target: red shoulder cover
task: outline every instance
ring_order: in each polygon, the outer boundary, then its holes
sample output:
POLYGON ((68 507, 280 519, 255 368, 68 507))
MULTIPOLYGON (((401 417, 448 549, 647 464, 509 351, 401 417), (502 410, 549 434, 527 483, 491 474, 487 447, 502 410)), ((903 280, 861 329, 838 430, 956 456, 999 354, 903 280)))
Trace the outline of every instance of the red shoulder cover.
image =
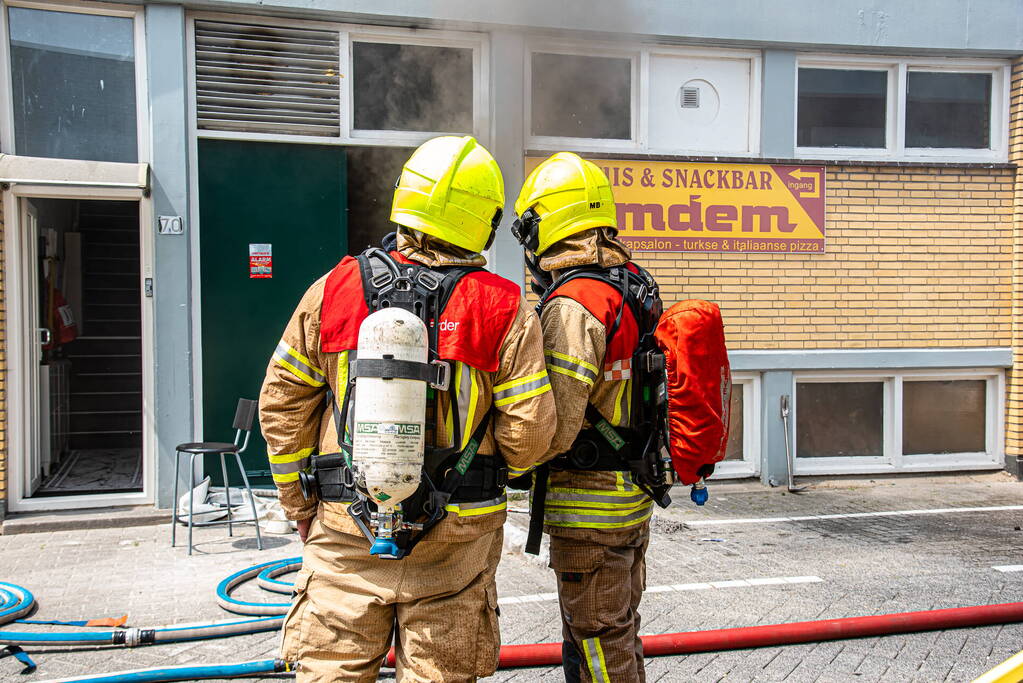
MULTIPOLYGON (((498 370, 500 362, 500 348, 518 312, 520 293, 515 283, 487 271, 476 271, 463 276, 456 286, 440 318, 438 337, 438 354, 441 359, 464 362, 480 370, 491 372, 498 370)), ((356 349, 358 345, 358 330, 368 313, 358 260, 347 255, 330 273, 325 284, 320 316, 321 351, 330 353, 356 349)), ((392 252, 402 262, 409 261, 392 252)))
POLYGON ((697 472, 702 465, 719 462, 725 458, 730 421, 731 378, 721 315, 717 305, 702 300, 687 300, 675 304, 662 315, 655 332, 656 341, 666 357, 668 409, 669 449, 675 471, 683 484, 694 484, 699 478, 697 472))
MULTIPOLYGON (((613 325, 622 302, 621 291, 605 282, 588 277, 578 277, 555 289, 548 300, 561 296, 569 298, 578 302, 610 331, 613 325)), ((604 365, 608 366, 616 361, 631 359, 639 340, 638 325, 629 307, 625 305, 617 333, 611 339, 605 351, 604 365)))

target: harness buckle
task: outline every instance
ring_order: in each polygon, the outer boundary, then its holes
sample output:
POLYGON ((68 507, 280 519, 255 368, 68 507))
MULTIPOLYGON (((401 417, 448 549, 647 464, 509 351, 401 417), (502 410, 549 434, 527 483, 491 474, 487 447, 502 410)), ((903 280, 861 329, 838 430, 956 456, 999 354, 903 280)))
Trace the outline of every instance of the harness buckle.
POLYGON ((435 380, 430 382, 430 386, 440 391, 447 391, 450 386, 450 382, 451 366, 448 362, 440 360, 435 360, 430 363, 437 368, 437 374, 435 380))
POLYGON ((378 289, 381 289, 390 283, 394 277, 392 273, 388 271, 385 271, 372 277, 370 281, 373 286, 378 289))
POLYGON ((439 287, 442 281, 426 270, 421 270, 417 276, 417 282, 430 291, 436 291, 439 287))
POLYGON ((664 354, 653 351, 649 351, 643 356, 645 356, 644 360, 645 370, 652 373, 665 370, 665 358, 664 354))

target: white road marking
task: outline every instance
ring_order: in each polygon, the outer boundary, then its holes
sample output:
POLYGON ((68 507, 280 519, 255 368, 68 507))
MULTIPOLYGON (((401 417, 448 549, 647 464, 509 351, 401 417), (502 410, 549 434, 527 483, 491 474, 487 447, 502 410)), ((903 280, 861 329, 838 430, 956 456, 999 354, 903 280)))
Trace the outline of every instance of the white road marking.
POLYGON ((1023 505, 1009 505, 1005 506, 973 507, 869 512, 795 516, 729 519, 683 520, 688 527, 723 525, 752 524, 781 523, 788 522, 879 517, 887 517, 921 515, 946 514, 974 512, 1023 511, 1023 505))
POLYGON ((1023 565, 1004 565, 1002 566, 994 566, 991 568, 997 571, 1006 573, 1011 572, 1018 572, 1023 571, 1023 565))
MULTIPOLYGON (((653 586, 647 588, 645 593, 683 592, 688 591, 748 587, 763 585, 785 585, 823 582, 822 578, 815 576, 800 576, 796 577, 775 577, 717 581, 706 583, 695 583, 653 586)), ((541 593, 537 594, 499 598, 498 603, 504 605, 542 602, 557 600, 557 593, 541 593)))

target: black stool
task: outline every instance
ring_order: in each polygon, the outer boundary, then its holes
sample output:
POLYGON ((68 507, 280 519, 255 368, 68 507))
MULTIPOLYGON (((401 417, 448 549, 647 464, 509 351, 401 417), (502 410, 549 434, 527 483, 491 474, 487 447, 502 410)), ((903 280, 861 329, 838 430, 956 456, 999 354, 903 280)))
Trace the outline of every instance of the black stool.
POLYGON ((180 459, 181 454, 190 454, 189 463, 190 485, 188 525, 189 534, 188 555, 193 554, 192 532, 193 526, 213 526, 227 524, 229 532, 229 536, 233 536, 230 496, 230 489, 225 459, 225 455, 233 454, 249 497, 259 550, 263 549, 254 499, 247 475, 240 458, 240 453, 244 452, 249 442, 252 424, 257 408, 257 402, 253 400, 239 399, 233 426, 236 431, 234 442, 200 442, 179 444, 176 448, 175 461, 174 494, 172 520, 172 547, 175 547, 178 518, 178 479, 180 459), (227 520, 218 520, 193 523, 195 476, 194 462, 197 456, 202 456, 219 453, 227 502, 227 520), (240 443, 244 431, 244 441, 240 443))

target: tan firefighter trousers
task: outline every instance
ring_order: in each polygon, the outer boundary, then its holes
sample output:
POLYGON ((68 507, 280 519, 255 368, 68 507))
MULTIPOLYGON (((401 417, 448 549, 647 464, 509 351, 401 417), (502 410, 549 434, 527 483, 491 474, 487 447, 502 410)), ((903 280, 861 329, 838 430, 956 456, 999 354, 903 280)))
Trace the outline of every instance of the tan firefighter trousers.
POLYGON ((397 624, 397 680, 419 683, 474 681, 495 671, 500 649, 495 574, 502 550, 503 532, 500 528, 468 542, 422 542, 403 560, 384 560, 370 555, 368 540, 328 528, 317 519, 312 524, 303 555, 303 568, 295 579, 295 596, 282 630, 281 658, 298 663, 297 682, 374 682, 392 641, 392 626, 397 624))
POLYGON ((640 617, 638 608, 646 582, 645 554, 649 541, 648 531, 630 544, 617 546, 606 546, 587 541, 552 535, 550 539, 551 566, 556 572, 563 627, 565 670, 566 680, 600 683, 645 681, 642 643, 639 637, 640 617))

